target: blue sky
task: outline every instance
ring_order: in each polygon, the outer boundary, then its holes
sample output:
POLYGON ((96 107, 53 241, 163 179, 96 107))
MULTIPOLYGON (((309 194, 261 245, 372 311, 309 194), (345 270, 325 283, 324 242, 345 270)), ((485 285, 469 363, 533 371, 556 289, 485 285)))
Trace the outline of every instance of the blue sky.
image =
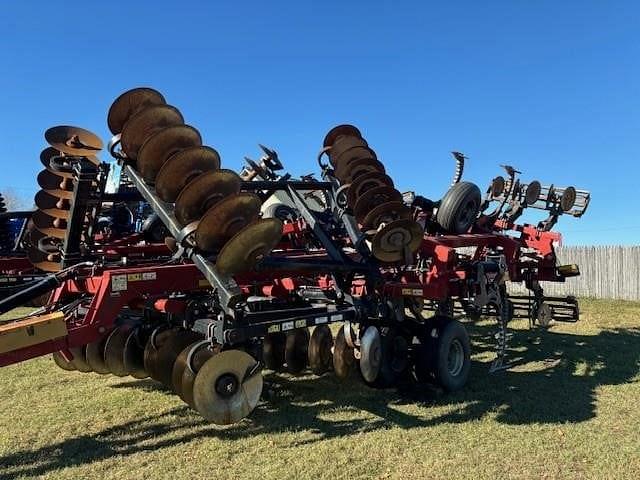
POLYGON ((629 1, 355 2, 324 1, 312 2, 116 2, 4 2, 0 20, 0 92, 1 191, 9 187, 28 198, 34 195, 44 129, 57 124, 72 124, 91 129, 107 140, 106 113, 113 99, 124 90, 140 85, 158 88, 222 155, 224 167, 238 169, 244 155, 258 156, 257 141, 274 147, 292 174, 316 172, 315 158, 325 132, 336 123, 350 122, 359 126, 401 190, 411 189, 437 200, 445 191, 454 170, 449 151, 460 150, 470 157, 465 177, 484 188, 505 162, 524 171, 523 179, 590 189, 594 195, 590 209, 582 219, 562 218, 557 228, 565 234, 565 244, 640 244, 640 216, 637 211, 640 176, 640 3, 629 1))

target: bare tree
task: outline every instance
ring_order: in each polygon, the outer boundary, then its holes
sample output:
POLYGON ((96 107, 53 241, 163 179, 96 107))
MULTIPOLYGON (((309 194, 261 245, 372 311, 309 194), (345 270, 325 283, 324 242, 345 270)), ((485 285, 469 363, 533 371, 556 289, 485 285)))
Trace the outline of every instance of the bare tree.
POLYGON ((25 209, 29 208, 30 201, 17 193, 13 188, 9 187, 0 192, 0 193, 4 199, 5 207, 7 211, 12 211, 25 209))

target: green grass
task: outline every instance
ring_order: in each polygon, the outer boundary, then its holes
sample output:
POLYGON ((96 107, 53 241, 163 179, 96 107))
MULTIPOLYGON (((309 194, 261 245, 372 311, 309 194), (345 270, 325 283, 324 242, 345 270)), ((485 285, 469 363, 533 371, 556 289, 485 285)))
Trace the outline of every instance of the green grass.
POLYGON ((393 391, 375 391, 357 384, 343 385, 329 375, 321 378, 268 375, 269 401, 261 403, 251 417, 231 427, 212 426, 152 381, 59 371, 47 357, 0 369, 0 480, 23 478, 212 478, 474 478, 640 478, 640 303, 584 300, 582 322, 554 326, 548 331, 528 330, 525 321, 514 321, 516 332, 511 342, 511 355, 517 365, 508 372, 489 376, 492 323, 485 322, 471 328, 475 350, 472 377, 466 390, 449 396, 427 388, 404 397, 393 391))

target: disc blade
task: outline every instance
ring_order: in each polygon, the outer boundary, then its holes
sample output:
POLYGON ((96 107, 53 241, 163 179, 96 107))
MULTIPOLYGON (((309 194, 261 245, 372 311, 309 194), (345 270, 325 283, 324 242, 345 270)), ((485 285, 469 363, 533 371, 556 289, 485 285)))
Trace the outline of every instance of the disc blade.
POLYGON ((69 350, 73 356, 73 364, 77 370, 83 373, 88 373, 93 371, 87 362, 86 357, 86 345, 81 347, 74 347, 69 349, 69 350))
POLYGON ((143 360, 144 369, 153 380, 160 381, 159 376, 156 370, 157 356, 159 350, 166 341, 173 335, 174 329, 170 328, 166 325, 162 325, 154 330, 148 339, 145 345, 143 360))
POLYGON ((184 149, 169 157, 158 173, 155 179, 155 186, 156 192, 162 200, 171 203, 175 202, 181 190, 192 180, 203 173, 220 169, 220 156, 216 150, 208 146, 197 146, 184 149))
POLYGON ((108 337, 105 344, 104 352, 105 364, 110 373, 119 377, 125 377, 128 373, 124 363, 124 349, 126 340, 132 329, 132 325, 124 324, 115 328, 108 337))
POLYGON ((352 125, 348 124, 343 124, 332 128, 326 135, 323 141, 323 147, 329 147, 333 145, 336 139, 342 136, 349 136, 362 138, 361 133, 358 128, 352 125))
POLYGON ((309 359, 309 364, 312 371, 317 375, 321 375, 330 370, 333 364, 332 352, 333 344, 333 337, 330 328, 326 325, 321 325, 314 328, 309 341, 308 353, 309 359))
POLYGON ((189 330, 174 330, 174 332, 158 350, 156 360, 155 371, 159 381, 169 388, 172 388, 172 373, 176 359, 182 350, 187 346, 197 341, 202 340, 203 336, 196 332, 189 330))
POLYGON ((262 391, 263 383, 262 375, 257 368, 257 361, 247 353, 239 350, 226 350, 212 357, 203 365, 196 377, 193 390, 195 407, 204 418, 217 424, 224 425, 235 423, 249 415, 257 405, 262 391))
POLYGON ((410 219, 401 219, 392 222, 386 225, 374 235, 371 248, 372 254, 379 260, 383 262, 398 262, 404 260, 405 247, 412 256, 421 245, 424 234, 423 226, 410 219))
POLYGON ((178 196, 175 203, 175 215, 177 219, 182 225, 186 225, 201 218, 208 209, 227 196, 240 192, 241 180, 236 173, 230 170, 223 169, 221 170, 209 171, 201 174, 188 183, 178 196))
POLYGON ((360 176, 350 184, 347 193, 347 203, 351 208, 355 207, 356 200, 369 190, 377 187, 384 186, 394 187, 392 179, 386 174, 378 172, 370 172, 360 176))
POLYGON ((166 127, 183 124, 184 120, 182 115, 175 107, 166 104, 147 106, 134 114, 128 119, 123 128, 121 136, 121 143, 122 149, 129 159, 136 160, 140 148, 147 138, 156 131, 166 127))
POLYGON ((411 209, 402 202, 400 201, 392 201, 379 205, 369 212, 364 218, 361 225, 363 230, 377 229, 380 224, 387 223, 400 219, 407 219, 411 218, 411 209))
POLYGON ((50 216, 66 220, 69 218, 70 211, 69 210, 70 206, 68 200, 61 199, 43 190, 39 190, 36 194, 34 201, 37 208, 44 213, 50 216))
POLYGON ((186 148, 199 146, 203 143, 199 132, 194 128, 188 125, 174 125, 156 131, 147 138, 140 148, 137 158, 137 167, 144 179, 148 183, 154 183, 156 176, 166 161, 174 154, 186 148))
POLYGON ((275 371, 281 370, 285 362, 285 353, 286 335, 282 332, 266 334, 263 340, 262 355, 263 355, 262 359, 264 364, 267 369, 275 371))
POLYGON ((195 235, 196 244, 202 251, 211 252, 217 251, 244 227, 258 219, 262 202, 258 196, 251 193, 242 192, 233 194, 218 202, 205 213, 198 225, 195 235))
POLYGON ((50 171, 46 170, 42 170, 37 177, 37 183, 42 189, 59 198, 71 199, 73 195, 73 181, 69 178, 65 178, 50 171))
POLYGON ((138 111, 148 106, 165 104, 166 102, 161 93, 151 88, 141 87, 129 90, 120 95, 112 104, 109 109, 107 120, 108 127, 111 133, 115 135, 122 132, 123 127, 129 118, 138 111))
POLYGON ((216 259, 216 268, 221 275, 230 275, 251 270, 262 258, 273 250, 282 238, 282 233, 283 223, 278 219, 272 218, 256 220, 236 234, 222 249, 216 259))
POLYGON ((335 340, 333 354, 333 367, 336 377, 341 380, 347 379, 350 375, 354 368, 355 360, 353 348, 349 347, 346 341, 344 329, 344 326, 341 326, 337 334, 335 340))
POLYGON ((193 386, 198 372, 205 363, 218 352, 211 349, 206 346, 201 345, 194 347, 191 359, 187 364, 183 372, 181 382, 180 397, 190 406, 195 409, 195 406, 193 398, 193 386))
POLYGON ((308 329, 304 328, 291 331, 286 333, 285 354, 286 369, 290 373, 297 374, 303 371, 307 365, 308 359, 308 348, 310 335, 308 329))
POLYGON ((359 145, 356 145, 346 149, 338 154, 334 154, 331 158, 332 164, 337 171, 347 167, 350 164, 356 160, 367 158, 377 159, 377 154, 371 148, 359 145))
POLYGON ((369 157, 364 158, 358 158, 348 163, 342 163, 339 169, 336 169, 335 176, 343 185, 351 183, 361 176, 373 172, 385 173, 385 169, 382 163, 376 159, 369 157))
POLYGON ((101 374, 108 374, 110 371, 105 362, 104 351, 108 335, 107 335, 87 345, 86 350, 86 356, 87 362, 94 372, 101 374))
POLYGON ((72 361, 70 362, 66 360, 63 356, 61 352, 57 351, 52 353, 52 357, 56 365, 60 368, 66 371, 75 371, 77 370, 75 366, 72 361))
POLYGON ((133 328, 125 340, 123 358, 124 368, 131 377, 138 379, 143 379, 148 377, 148 374, 144 368, 144 344, 141 339, 141 328, 133 328))
POLYGON ((78 156, 95 155, 103 148, 103 142, 97 135, 90 131, 79 127, 63 125, 65 126, 56 126, 48 129, 45 133, 45 139, 50 145, 61 152, 70 155, 78 156))
POLYGON ((369 325, 366 329, 360 340, 360 353, 361 355, 359 365, 362 376, 365 381, 371 383, 375 381, 380 371, 382 358, 380 333, 377 327, 369 325))
POLYGON ((394 188, 387 186, 381 186, 366 191, 362 196, 357 199, 353 209, 355 217, 358 223, 362 224, 367 214, 380 205, 390 202, 402 202, 402 194, 394 188))

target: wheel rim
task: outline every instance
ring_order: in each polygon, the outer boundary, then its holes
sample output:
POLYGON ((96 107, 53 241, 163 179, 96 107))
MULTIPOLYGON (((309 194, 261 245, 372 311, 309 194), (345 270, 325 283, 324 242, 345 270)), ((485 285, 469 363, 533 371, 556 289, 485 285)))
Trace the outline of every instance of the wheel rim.
POLYGON ((448 371, 451 376, 458 376, 461 372, 463 368, 464 364, 464 349, 461 343, 458 339, 454 339, 451 343, 449 349, 447 357, 447 367, 448 371))

